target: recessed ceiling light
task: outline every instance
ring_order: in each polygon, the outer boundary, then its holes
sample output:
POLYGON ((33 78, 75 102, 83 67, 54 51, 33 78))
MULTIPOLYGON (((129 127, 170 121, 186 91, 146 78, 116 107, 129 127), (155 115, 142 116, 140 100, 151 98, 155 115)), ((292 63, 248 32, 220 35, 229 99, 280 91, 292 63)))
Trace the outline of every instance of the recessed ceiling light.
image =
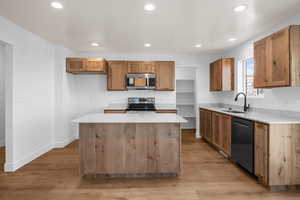
POLYGON ((238 5, 240 6, 236 6, 234 9, 235 12, 242 12, 246 10, 247 9, 247 5, 238 5))
POLYGON ((151 44, 150 43, 146 43, 145 42, 144 47, 151 47, 151 44))
POLYGON ((195 46, 196 48, 200 48, 204 45, 200 44, 196 44, 195 46))
POLYGON ((148 11, 152 11, 156 9, 155 5, 153 4, 147 4, 144 6, 144 10, 148 11))
POLYGON ((237 40, 236 38, 232 38, 228 39, 229 42, 233 42, 237 40))
POLYGON ((94 43, 96 42, 90 44, 92 45, 90 46, 97 47, 99 46, 99 43, 94 43))
POLYGON ((59 9, 63 9, 63 5, 59 2, 52 2, 51 5, 53 8, 59 9))

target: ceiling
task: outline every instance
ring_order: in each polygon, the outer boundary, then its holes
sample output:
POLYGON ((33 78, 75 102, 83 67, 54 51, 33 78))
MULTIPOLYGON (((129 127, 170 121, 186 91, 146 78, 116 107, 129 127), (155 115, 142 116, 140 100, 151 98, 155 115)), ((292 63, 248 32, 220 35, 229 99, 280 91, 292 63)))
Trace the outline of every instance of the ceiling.
POLYGON ((27 29, 54 43, 64 45, 74 50, 83 51, 94 51, 117 52, 186 53, 213 52, 228 49, 249 39, 299 12, 300 0, 56 0, 64 4, 64 9, 58 10, 50 7, 51 0, 0 0, 0 15, 5 17, 27 29), (240 4, 247 4, 248 8, 244 13, 234 13, 233 8, 240 4), (148 12, 143 9, 145 4, 150 2, 156 5, 156 11, 148 12), (101 46, 95 47, 91 46, 91 42, 98 42, 101 46), (238 38, 236 42, 228 42, 228 38, 238 38), (151 48, 145 48, 144 43, 152 43, 151 48), (195 44, 203 44, 202 48, 195 48, 195 44))

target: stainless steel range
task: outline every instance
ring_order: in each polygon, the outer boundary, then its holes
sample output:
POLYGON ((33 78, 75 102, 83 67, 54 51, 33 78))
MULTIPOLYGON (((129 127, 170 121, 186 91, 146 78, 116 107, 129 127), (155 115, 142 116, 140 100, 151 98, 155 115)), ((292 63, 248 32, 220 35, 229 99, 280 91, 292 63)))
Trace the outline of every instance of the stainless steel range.
POLYGON ((128 106, 127 110, 130 111, 156 111, 155 104, 155 98, 153 97, 146 97, 148 98, 140 97, 132 97, 128 98, 128 106))

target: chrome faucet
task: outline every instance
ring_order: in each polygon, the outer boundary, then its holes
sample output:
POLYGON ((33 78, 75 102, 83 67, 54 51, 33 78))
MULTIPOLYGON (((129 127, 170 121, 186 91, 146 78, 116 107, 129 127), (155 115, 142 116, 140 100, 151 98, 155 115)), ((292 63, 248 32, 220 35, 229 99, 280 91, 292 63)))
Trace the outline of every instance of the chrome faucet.
POLYGON ((235 98, 235 101, 237 101, 239 96, 242 95, 244 95, 244 112, 247 112, 250 107, 249 103, 247 106, 247 95, 245 93, 241 92, 237 94, 235 98))

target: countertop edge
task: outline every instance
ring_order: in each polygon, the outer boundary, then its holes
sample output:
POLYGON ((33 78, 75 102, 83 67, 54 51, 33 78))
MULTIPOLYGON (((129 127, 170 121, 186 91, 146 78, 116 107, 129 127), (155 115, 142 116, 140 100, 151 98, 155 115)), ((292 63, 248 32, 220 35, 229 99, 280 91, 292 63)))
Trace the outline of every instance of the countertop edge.
POLYGON ((212 111, 220 113, 227 115, 236 117, 244 119, 251 120, 253 121, 262 123, 272 125, 276 124, 287 125, 300 125, 300 121, 298 122, 293 122, 289 121, 283 122, 284 121, 279 121, 273 122, 275 121, 270 121, 254 118, 256 117, 242 116, 239 114, 226 112, 221 110, 223 108, 218 109, 207 106, 199 106, 199 109, 203 109, 212 111))

